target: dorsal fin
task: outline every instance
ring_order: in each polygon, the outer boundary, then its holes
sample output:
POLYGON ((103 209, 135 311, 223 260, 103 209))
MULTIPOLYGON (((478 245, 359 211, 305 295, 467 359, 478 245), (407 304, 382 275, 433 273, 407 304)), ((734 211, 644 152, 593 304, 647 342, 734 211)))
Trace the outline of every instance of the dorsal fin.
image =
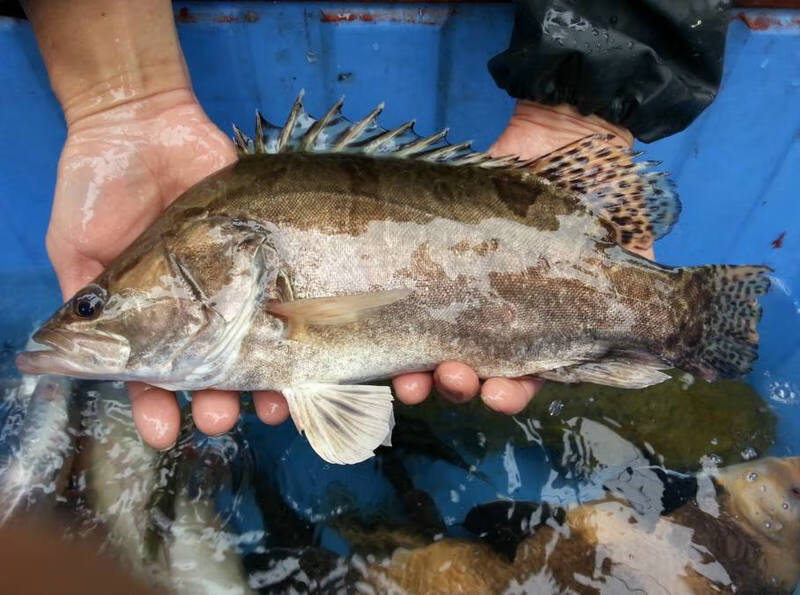
POLYGON ((592 212, 613 225, 617 232, 617 243, 624 247, 645 250, 652 246, 653 241, 666 235, 677 221, 682 206, 672 183, 665 172, 651 172, 645 171, 660 164, 655 161, 633 161, 641 153, 611 144, 612 135, 598 134, 583 138, 535 160, 529 165, 532 172, 567 190, 576 193, 592 212))
POLYGON ((446 140, 447 129, 424 138, 414 131, 414 119, 393 129, 385 129, 376 121, 383 108, 382 103, 363 119, 354 123, 340 113, 344 101, 340 99, 320 120, 310 116, 303 108, 301 91, 294 103, 284 127, 277 127, 256 113, 255 139, 250 138, 234 125, 234 140, 238 150, 245 154, 268 154, 296 151, 319 153, 348 153, 416 159, 455 166, 471 166, 492 169, 528 169, 535 174, 575 194, 594 214, 613 225, 617 233, 616 242, 624 247, 645 250, 651 247, 654 240, 666 235, 677 220, 680 210, 680 202, 666 173, 646 171, 659 163, 648 161, 634 162, 639 153, 609 143, 613 136, 599 134, 586 137, 534 160, 523 160, 516 156, 493 157, 487 153, 472 151, 470 142, 451 144, 446 140))
POLYGON ((239 152, 249 154, 301 151, 320 153, 338 152, 420 159, 430 162, 488 167, 520 168, 530 163, 514 157, 494 158, 487 153, 471 151, 471 141, 452 145, 446 139, 447 129, 424 138, 413 130, 414 124, 412 120, 393 129, 386 129, 378 124, 377 118, 383 109, 382 103, 363 119, 355 124, 340 114, 343 100, 339 100, 321 119, 315 119, 305 111, 302 104, 303 94, 302 90, 294 103, 286 122, 282 128, 268 122, 257 112, 256 116, 255 139, 251 139, 234 125, 234 141, 239 152))

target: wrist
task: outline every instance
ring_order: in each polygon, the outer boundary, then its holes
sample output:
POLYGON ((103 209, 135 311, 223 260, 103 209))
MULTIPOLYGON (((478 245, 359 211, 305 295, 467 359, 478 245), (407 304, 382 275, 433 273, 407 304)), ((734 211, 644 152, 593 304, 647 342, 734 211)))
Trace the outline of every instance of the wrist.
POLYGON ((583 115, 573 106, 566 104, 551 106, 529 101, 522 100, 517 102, 512 119, 521 123, 548 130, 552 138, 564 141, 562 146, 589 135, 596 134, 611 134, 615 137, 612 142, 629 147, 633 145, 634 138, 631 132, 625 128, 607 121, 595 115, 583 115))
MULTIPOLYGON (((134 106, 138 109, 146 108, 150 111, 171 107, 177 101, 182 102, 195 101, 189 80, 183 71, 182 65, 168 64, 142 65, 135 70, 116 73, 98 77, 94 80, 70 87, 57 94, 59 98, 67 125, 71 129, 75 127, 88 118, 105 114, 120 115, 126 112, 118 108, 125 106, 134 106)), ((127 112, 140 114, 133 109, 127 112)))
POLYGON ((572 106, 565 104, 549 106, 533 102, 520 100, 517 104, 506 129, 490 149, 491 153, 498 156, 507 155, 517 155, 524 159, 537 158, 587 136, 595 134, 609 134, 613 135, 609 142, 625 147, 632 147, 634 139, 632 133, 623 127, 611 123, 595 115, 584 116, 572 106))
POLYGON ((191 90, 191 84, 177 37, 171 3, 167 0, 138 0, 134 2, 121 2, 117 0, 26 0, 24 4, 33 27, 55 93, 61 104, 68 126, 93 114, 112 109, 120 105, 175 90, 191 90))

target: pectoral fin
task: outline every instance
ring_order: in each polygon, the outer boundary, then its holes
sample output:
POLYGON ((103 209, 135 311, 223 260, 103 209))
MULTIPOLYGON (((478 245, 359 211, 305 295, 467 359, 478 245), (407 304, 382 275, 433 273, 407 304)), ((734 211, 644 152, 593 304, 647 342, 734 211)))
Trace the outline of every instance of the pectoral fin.
POLYGON ((297 323, 303 323, 307 325, 334 325, 354 322, 375 309, 387 306, 403 299, 412 292, 408 288, 333 297, 302 299, 279 303, 269 304, 267 309, 274 314, 291 320, 297 323))
POLYGON ((291 415, 298 429, 305 434, 310 444, 320 457, 329 463, 342 464, 355 464, 370 458, 378 446, 389 444, 394 422, 391 388, 384 386, 318 384, 305 384, 282 390, 288 403, 291 415))
POLYGON ((570 366, 539 373, 537 375, 545 379, 568 383, 585 382, 608 386, 634 389, 643 388, 660 383, 671 378, 660 370, 668 366, 661 365, 645 364, 641 362, 629 362, 613 360, 611 361, 593 362, 570 366))

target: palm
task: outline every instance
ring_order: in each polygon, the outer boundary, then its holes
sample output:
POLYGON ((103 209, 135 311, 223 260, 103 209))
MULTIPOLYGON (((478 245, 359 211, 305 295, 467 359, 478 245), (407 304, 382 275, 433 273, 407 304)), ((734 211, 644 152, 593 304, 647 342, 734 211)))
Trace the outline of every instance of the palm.
POLYGON ((161 211, 186 189, 214 171, 234 161, 236 157, 232 144, 207 118, 196 103, 177 105, 157 113, 147 113, 138 117, 134 108, 122 106, 116 110, 128 110, 131 114, 103 114, 77 123, 70 132, 61 157, 51 222, 47 239, 48 249, 66 298, 95 276, 157 218, 161 211))

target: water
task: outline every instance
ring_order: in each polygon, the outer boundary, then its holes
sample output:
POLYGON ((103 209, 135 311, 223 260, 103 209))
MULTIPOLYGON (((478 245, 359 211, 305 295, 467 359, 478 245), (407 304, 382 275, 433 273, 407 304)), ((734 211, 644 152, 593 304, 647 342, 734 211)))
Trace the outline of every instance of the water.
MULTIPOLYGON (((459 586, 484 592, 560 592, 569 584, 598 592, 617 592, 622 584, 656 593, 660 584, 677 593, 686 585, 674 577, 689 574, 723 589, 736 585, 743 593, 784 579, 777 570, 765 578, 735 556, 753 554, 754 542, 730 518, 713 472, 721 464, 756 464, 764 454, 797 454, 775 409, 788 406, 735 381, 710 385, 676 374, 673 382, 641 391, 549 384, 526 411, 512 418, 489 412, 477 401, 458 407, 431 400, 417 407, 398 406, 393 449, 381 449, 376 458, 348 468, 321 462, 290 422, 274 428, 259 423, 247 398, 234 432, 210 439, 195 431, 187 417, 176 449, 160 454, 142 445, 134 429, 123 386, 113 383, 77 382, 67 416, 52 416, 51 423, 63 428, 58 467, 42 473, 49 476, 20 499, 14 517, 61 518, 58 531, 70 539, 99 538, 124 568, 183 593, 320 592, 384 592, 391 583, 450 592, 459 586), (732 534, 742 545, 733 554, 720 545, 732 534), (584 547, 581 557, 569 548, 584 547)), ((51 306, 33 299, 0 322, 6 349, 1 358, 3 400, 0 406, 0 456, 7 468, 32 428, 24 423, 32 387, 14 375, 11 357, 51 306)), ((769 483, 777 474, 755 466, 744 471, 736 493, 763 494, 770 507, 758 520, 763 534, 792 535, 800 530, 795 518, 799 494, 769 483)), ((44 274, 31 274, 8 281, 24 293, 26 284, 41 292, 50 283, 44 274)), ((789 560, 796 541, 781 554, 789 560)), ((774 383, 791 383, 792 379, 774 377, 774 383)))

